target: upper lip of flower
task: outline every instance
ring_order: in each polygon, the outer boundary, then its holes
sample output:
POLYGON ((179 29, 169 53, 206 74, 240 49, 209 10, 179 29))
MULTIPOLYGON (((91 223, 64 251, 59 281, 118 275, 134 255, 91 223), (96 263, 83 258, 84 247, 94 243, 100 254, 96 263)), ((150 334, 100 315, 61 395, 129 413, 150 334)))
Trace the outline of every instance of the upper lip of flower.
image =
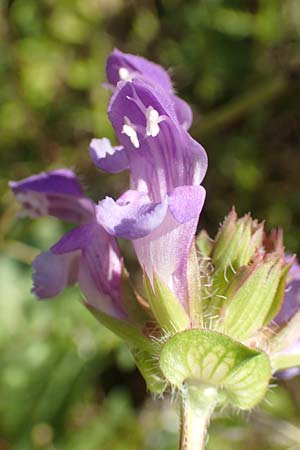
POLYGON ((171 192, 176 186, 191 185, 199 185, 203 179, 207 169, 207 156, 201 145, 192 139, 179 123, 169 96, 139 79, 130 82, 120 82, 111 99, 108 111, 110 119, 122 146, 114 149, 106 144, 106 152, 101 150, 104 146, 104 142, 97 148, 98 141, 91 141, 91 152, 94 160, 101 167, 112 172, 120 170, 120 158, 122 157, 124 169, 129 169, 131 174, 131 188, 146 191, 152 201, 160 201, 164 194, 171 192), (106 160, 112 162, 112 155, 116 162, 117 169, 113 170, 113 163, 108 167, 106 160))
POLYGON ((167 71, 166 71, 160 66, 141 57, 124 53, 117 49, 116 49, 107 57, 106 72, 109 86, 114 88, 121 81, 127 81, 131 82, 134 80, 139 79, 150 85, 150 86, 158 88, 169 96, 173 104, 177 118, 181 126, 186 129, 189 129, 191 125, 193 117, 192 111, 190 107, 186 102, 175 95, 173 91, 172 81, 167 71))

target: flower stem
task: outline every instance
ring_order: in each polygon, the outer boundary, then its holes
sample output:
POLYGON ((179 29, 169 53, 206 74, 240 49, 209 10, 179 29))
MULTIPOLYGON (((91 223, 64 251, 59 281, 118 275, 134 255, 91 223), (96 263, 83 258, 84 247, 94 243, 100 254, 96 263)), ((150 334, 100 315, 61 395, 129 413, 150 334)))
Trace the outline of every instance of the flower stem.
POLYGON ((218 400, 218 395, 217 390, 213 387, 205 385, 189 384, 185 384, 182 394, 181 423, 180 443, 179 450, 204 450, 205 446, 207 429, 209 424, 210 419, 218 400))

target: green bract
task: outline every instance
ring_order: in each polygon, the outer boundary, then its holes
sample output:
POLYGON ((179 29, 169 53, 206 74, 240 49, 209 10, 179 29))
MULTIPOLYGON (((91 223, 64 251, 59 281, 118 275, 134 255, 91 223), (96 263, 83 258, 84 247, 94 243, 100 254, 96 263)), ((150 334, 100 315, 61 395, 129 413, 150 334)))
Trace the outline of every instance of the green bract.
POLYGON ((181 304, 169 288, 161 282, 158 276, 154 273, 153 280, 153 288, 149 280, 145 275, 145 285, 152 311, 160 326, 165 332, 173 333, 179 330, 183 330, 188 328, 190 323, 189 317, 181 304))
POLYGON ((208 385, 215 387, 234 405, 242 409, 248 409, 253 407, 264 397, 271 374, 271 369, 268 357, 264 353, 253 350, 233 340, 227 336, 212 331, 192 329, 179 333, 172 337, 164 344, 160 354, 160 368, 167 380, 178 389, 185 383, 191 384, 208 385))

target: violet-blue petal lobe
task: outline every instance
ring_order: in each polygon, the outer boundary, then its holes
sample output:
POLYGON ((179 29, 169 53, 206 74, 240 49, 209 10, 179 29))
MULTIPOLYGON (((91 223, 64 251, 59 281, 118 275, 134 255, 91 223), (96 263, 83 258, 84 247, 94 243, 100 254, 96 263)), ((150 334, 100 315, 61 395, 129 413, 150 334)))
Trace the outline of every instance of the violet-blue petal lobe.
POLYGON ((65 169, 56 170, 32 176, 18 182, 12 181, 9 184, 17 200, 24 209, 24 214, 34 218, 49 215, 54 216, 60 219, 75 223, 83 223, 91 220, 94 215, 94 203, 84 195, 80 184, 75 175, 72 171, 65 169))
POLYGON ((183 100, 179 97, 175 95, 173 95, 174 108, 179 122, 183 127, 183 128, 187 130, 191 127, 193 119, 193 113, 191 108, 188 104, 188 103, 183 100))
POLYGON ((166 214, 168 206, 167 196, 159 203, 150 202, 148 195, 145 193, 132 190, 129 190, 116 201, 108 197, 101 201, 96 208, 96 214, 98 222, 111 234, 115 236, 127 239, 137 239, 147 235, 153 230, 160 225, 166 214))
POLYGON ((201 186, 181 186, 176 188, 169 196, 169 208, 172 214, 176 220, 180 223, 185 223, 193 219, 198 219, 204 203, 206 194, 205 189, 201 186))
POLYGON ((89 150, 90 155, 95 165, 105 171, 112 173, 118 173, 125 170, 129 169, 129 164, 127 156, 125 149, 121 146, 117 146, 113 147, 110 142, 106 137, 101 139, 92 139, 89 150))
POLYGON ((69 285, 76 283, 78 275, 78 271, 79 255, 77 251, 62 255, 56 255, 50 251, 43 252, 37 256, 33 262, 33 286, 32 291, 39 299, 49 299, 56 296, 61 292, 69 285))
POLYGON ((295 367, 291 368, 276 372, 275 375, 276 378, 286 380, 294 378, 296 376, 300 375, 300 367, 295 367))
POLYGON ((44 193, 60 194, 76 196, 84 196, 83 191, 81 186, 75 174, 71 170, 65 169, 58 169, 52 171, 31 176, 25 179, 18 182, 11 181, 9 184, 12 190, 17 190, 21 189, 44 193))
MULTIPOLYGON (((297 260, 295 259, 291 267, 287 276, 287 282, 283 301, 282 306, 279 312, 275 318, 274 317, 274 322, 280 325, 289 321, 300 309, 300 266, 297 260)), ((291 259, 289 256, 286 259, 288 263, 291 259)))
POLYGON ((96 222, 82 225, 65 234, 62 239, 50 249, 56 255, 62 255, 71 253, 78 250, 80 254, 79 272, 78 279, 79 285, 86 298, 88 304, 101 311, 118 318, 124 318, 128 316, 124 311, 120 299, 120 288, 122 268, 122 260, 118 246, 114 238, 110 235, 96 222))

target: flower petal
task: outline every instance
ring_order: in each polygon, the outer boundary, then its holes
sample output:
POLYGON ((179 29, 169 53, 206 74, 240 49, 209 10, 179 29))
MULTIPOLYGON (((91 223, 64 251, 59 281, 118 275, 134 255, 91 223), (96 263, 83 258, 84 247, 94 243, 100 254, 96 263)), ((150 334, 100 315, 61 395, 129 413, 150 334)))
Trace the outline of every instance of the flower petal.
POLYGON ((10 181, 10 187, 13 189, 21 189, 44 193, 60 194, 69 195, 80 197, 84 195, 80 184, 74 173, 70 170, 66 169, 56 169, 58 170, 51 171, 47 173, 42 173, 38 175, 34 175, 23 180, 19 182, 10 181))
POLYGON ((288 369, 276 372, 275 375, 276 378, 285 380, 293 378, 296 376, 300 375, 300 367, 294 367, 288 369))
MULTIPOLYGON (((297 260, 294 260, 292 265, 287 276, 288 280, 283 301, 282 306, 279 312, 275 318, 274 317, 274 322, 280 325, 289 321, 300 309, 300 266, 297 260)), ((291 257, 287 256, 285 261, 289 262, 291 261, 291 257)))
POLYGON ((187 130, 191 127, 193 119, 193 113, 191 108, 188 104, 188 103, 183 100, 179 97, 173 95, 174 108, 179 122, 183 127, 183 128, 187 130))
POLYGON ((32 176, 18 182, 10 181, 9 185, 16 197, 16 198, 25 209, 25 213, 31 217, 39 217, 49 215, 54 216, 60 219, 76 223, 82 223, 90 220, 94 215, 94 205, 92 201, 84 196, 80 183, 72 171, 65 169, 56 170, 32 176))
POLYGON ((154 230, 148 236, 132 241, 140 264, 152 283, 154 271, 158 274, 162 282, 167 285, 182 303, 185 303, 187 294, 187 261, 194 238, 198 222, 198 218, 193 219, 181 225, 174 217, 169 210, 164 221, 154 230))
POLYGON ((132 190, 128 190, 116 202, 111 198, 107 197, 99 203, 96 209, 97 220, 110 234, 127 239, 137 239, 147 235, 161 223, 166 215, 168 204, 166 196, 161 203, 151 203, 147 194, 145 193, 132 190))
POLYGON ((112 147, 110 142, 106 137, 101 139, 92 139, 90 146, 89 152, 92 159, 95 165, 105 171, 112 173, 118 173, 125 170, 129 168, 128 158, 126 152, 122 146, 112 147))
POLYGON ((114 238, 107 233, 97 222, 89 224, 83 225, 74 229, 69 232, 56 244, 50 250, 56 255, 60 255, 69 254, 69 252, 80 251, 80 257, 78 281, 81 289, 84 294, 89 305, 105 313, 118 318, 127 319, 127 315, 122 306, 120 298, 120 288, 122 268, 122 261, 118 247, 114 238))
POLYGON ((41 299, 48 299, 56 296, 67 286, 76 283, 78 275, 78 269, 79 255, 77 251, 62 255, 57 255, 49 251, 42 253, 36 257, 33 263, 34 274, 33 275, 33 285, 32 292, 41 299))
POLYGON ((206 193, 205 189, 201 186, 182 186, 175 188, 171 195, 169 195, 169 208, 172 214, 176 220, 180 223, 184 223, 188 222, 193 219, 198 219, 204 203, 206 193))

